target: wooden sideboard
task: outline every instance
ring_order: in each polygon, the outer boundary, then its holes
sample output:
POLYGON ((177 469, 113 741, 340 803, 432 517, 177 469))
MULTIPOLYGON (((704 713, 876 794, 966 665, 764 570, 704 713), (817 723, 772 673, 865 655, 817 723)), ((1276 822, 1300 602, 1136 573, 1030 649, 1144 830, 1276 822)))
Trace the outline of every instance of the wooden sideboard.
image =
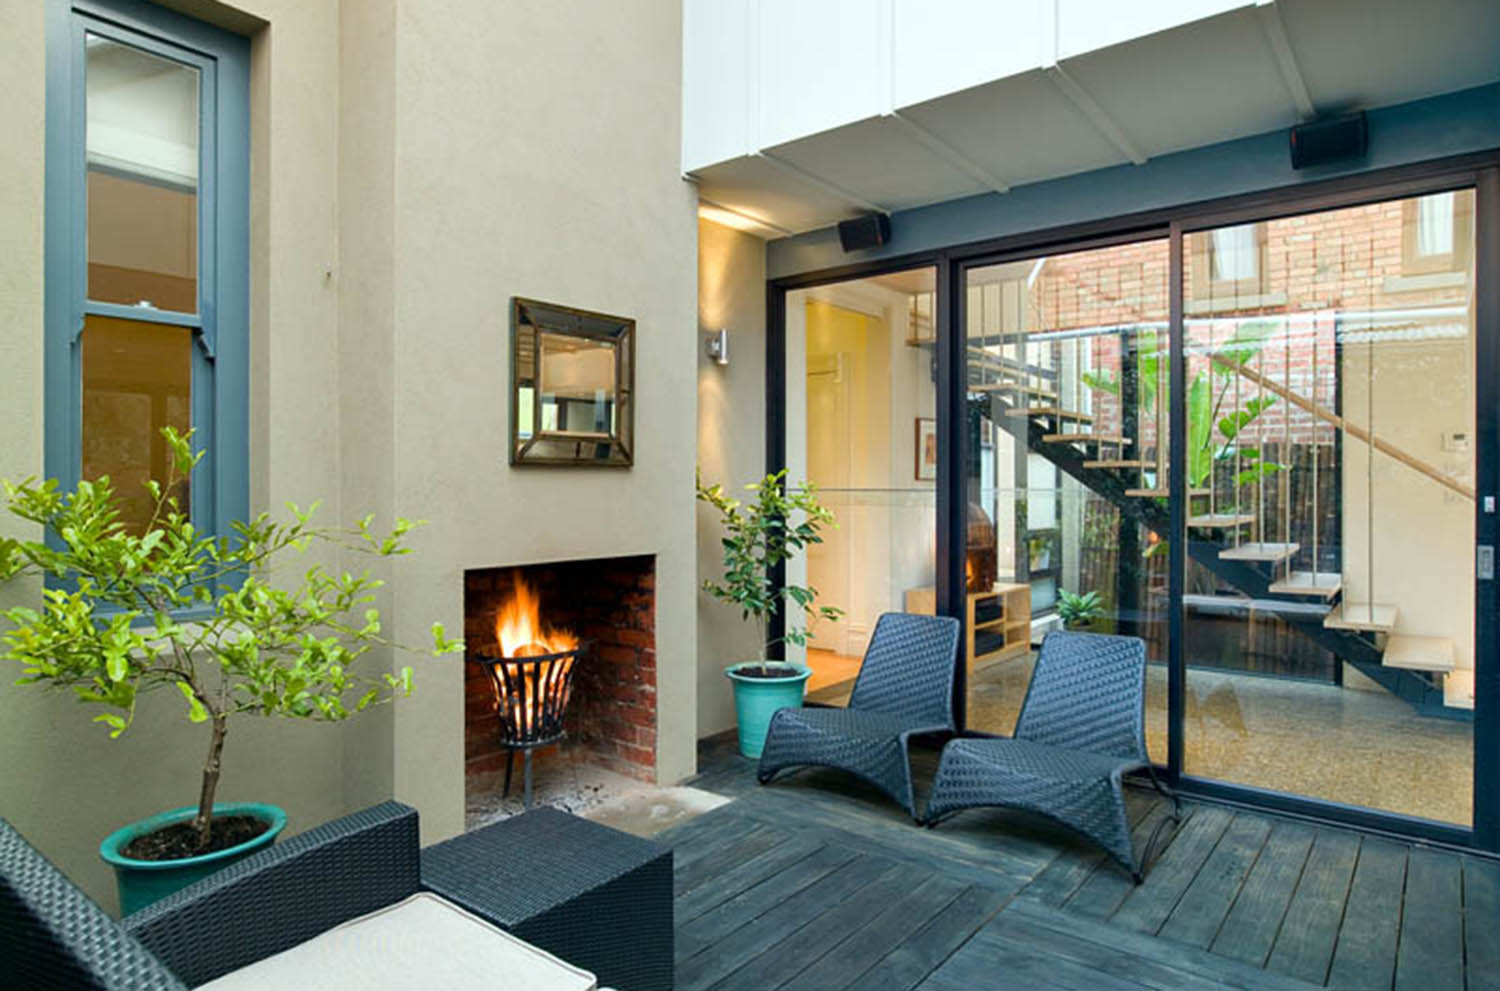
MULTIPOLYGON (((988 591, 968 592, 967 597, 966 634, 965 653, 968 671, 972 672, 976 666, 1024 654, 1030 650, 1031 605, 1030 586, 1025 584, 997 583, 988 591)), ((903 606, 908 613, 935 614, 935 588, 931 585, 906 590, 903 606)))

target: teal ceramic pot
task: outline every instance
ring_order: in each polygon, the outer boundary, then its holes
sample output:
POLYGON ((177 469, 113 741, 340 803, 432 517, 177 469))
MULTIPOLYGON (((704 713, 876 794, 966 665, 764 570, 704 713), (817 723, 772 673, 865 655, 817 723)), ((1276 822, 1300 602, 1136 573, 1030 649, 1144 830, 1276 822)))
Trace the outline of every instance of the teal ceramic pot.
POLYGON ((122 851, 134 838, 167 826, 191 820, 198 810, 194 805, 162 813, 123 827, 111 834, 100 845, 100 855, 115 870, 121 914, 127 915, 259 850, 271 845, 286 825, 286 813, 278 807, 262 803, 215 803, 215 816, 249 815, 270 824, 268 829, 250 841, 214 853, 168 861, 145 861, 126 857, 122 851))
POLYGON ((805 684, 811 673, 807 667, 794 664, 772 664, 771 667, 785 667, 789 673, 783 678, 754 678, 738 674, 739 668, 759 666, 760 662, 751 662, 746 664, 734 665, 726 669, 726 675, 733 681, 738 727, 739 751, 746 757, 757 758, 761 755, 770 722, 776 711, 782 708, 802 706, 804 698, 805 684))

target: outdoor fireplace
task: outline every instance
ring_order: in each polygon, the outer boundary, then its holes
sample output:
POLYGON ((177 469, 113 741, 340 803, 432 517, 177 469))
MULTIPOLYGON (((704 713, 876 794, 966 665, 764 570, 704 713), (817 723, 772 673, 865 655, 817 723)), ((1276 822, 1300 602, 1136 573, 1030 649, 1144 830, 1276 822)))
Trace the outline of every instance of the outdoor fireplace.
POLYGON ((495 649, 470 653, 466 659, 484 670, 492 683, 499 744, 507 750, 504 794, 509 794, 516 750, 522 751, 524 760, 524 806, 530 808, 532 801, 532 758, 534 749, 560 741, 565 736, 564 719, 572 693, 573 669, 585 647, 573 633, 543 627, 537 595, 517 571, 511 595, 498 612, 495 627, 495 649))
POLYGON ((465 789, 472 803, 491 808, 497 795, 508 793, 517 749, 528 767, 534 758, 537 787, 541 795, 583 763, 640 780, 654 781, 656 752, 655 559, 651 555, 542 563, 470 570, 464 574, 465 638, 469 646, 465 691, 465 789))

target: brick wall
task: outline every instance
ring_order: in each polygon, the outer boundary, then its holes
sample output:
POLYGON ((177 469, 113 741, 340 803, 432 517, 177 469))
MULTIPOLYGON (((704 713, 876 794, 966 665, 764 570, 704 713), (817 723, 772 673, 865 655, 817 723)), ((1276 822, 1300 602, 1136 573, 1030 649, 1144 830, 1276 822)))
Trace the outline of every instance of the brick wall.
MULTIPOLYGON (((495 616, 514 586, 516 571, 540 596, 543 625, 572 631, 586 647, 575 667, 572 698, 565 722, 570 742, 586 760, 642 780, 654 780, 656 756, 655 558, 643 556, 475 570, 465 572, 465 638, 473 650, 495 651, 495 616)), ((467 665, 465 716, 466 773, 470 779, 504 769, 507 753, 498 743, 492 682, 478 665, 467 665)))

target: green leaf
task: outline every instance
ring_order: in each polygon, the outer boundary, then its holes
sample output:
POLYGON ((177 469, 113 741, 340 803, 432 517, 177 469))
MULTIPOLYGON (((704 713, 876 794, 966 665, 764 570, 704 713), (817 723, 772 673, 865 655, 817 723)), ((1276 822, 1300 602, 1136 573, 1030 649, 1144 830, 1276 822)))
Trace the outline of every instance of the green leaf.
POLYGON ((189 704, 189 720, 195 723, 201 723, 207 720, 208 716, 207 711, 189 685, 183 682, 176 682, 177 686, 189 704))

